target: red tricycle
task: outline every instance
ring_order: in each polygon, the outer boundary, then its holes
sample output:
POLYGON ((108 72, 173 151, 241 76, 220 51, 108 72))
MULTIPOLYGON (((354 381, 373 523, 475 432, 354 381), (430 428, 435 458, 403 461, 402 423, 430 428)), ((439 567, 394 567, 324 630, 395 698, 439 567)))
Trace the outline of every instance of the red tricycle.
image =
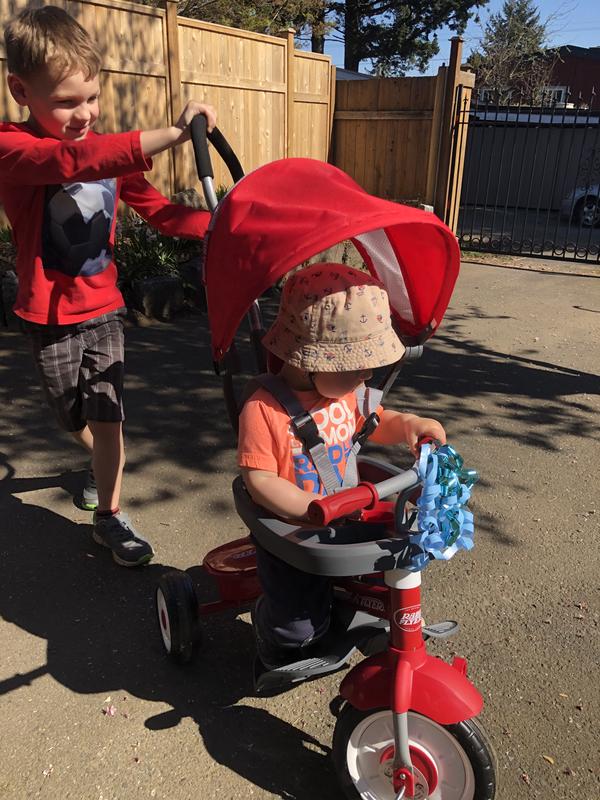
MULTIPOLYGON (((293 524, 274 517, 253 502, 239 476, 232 482, 236 509, 251 535, 220 546, 206 555, 202 567, 217 583, 220 600, 200 605, 188 573, 171 570, 161 578, 156 595, 158 620, 165 649, 178 662, 190 661, 202 617, 228 609, 247 610, 260 595, 253 541, 301 571, 332 577, 334 592, 331 628, 308 658, 273 669, 256 669, 255 692, 268 696, 343 668, 357 650, 366 656, 344 677, 332 709, 337 717, 333 740, 333 761, 346 797, 368 800, 493 800, 497 790, 494 752, 477 718, 484 701, 466 675, 466 661, 455 656, 451 664, 427 653, 426 640, 451 635, 458 627, 452 621, 422 627, 420 591, 422 568, 439 556, 446 559, 458 535, 428 548, 425 534, 414 526, 420 486, 436 484, 435 447, 424 442, 421 458, 408 470, 365 456, 359 456, 359 485, 311 503, 311 524, 293 524)), ((404 360, 418 356, 445 313, 458 272, 459 256, 455 237, 433 214, 371 197, 335 167, 308 159, 289 159, 268 164, 245 176, 233 152, 218 131, 207 136, 204 118, 199 116, 192 125, 192 139, 199 173, 212 216, 204 252, 204 276, 215 364, 223 379, 227 407, 234 428, 237 420, 235 333, 247 314, 259 372, 267 368, 260 344, 262 327, 259 298, 290 270, 342 240, 351 240, 362 256, 366 268, 386 285, 397 331, 406 345, 404 360), (235 185, 217 204, 206 138, 211 141, 231 171, 235 185)), ((383 378, 381 392, 390 388, 402 364, 395 364, 383 378)))

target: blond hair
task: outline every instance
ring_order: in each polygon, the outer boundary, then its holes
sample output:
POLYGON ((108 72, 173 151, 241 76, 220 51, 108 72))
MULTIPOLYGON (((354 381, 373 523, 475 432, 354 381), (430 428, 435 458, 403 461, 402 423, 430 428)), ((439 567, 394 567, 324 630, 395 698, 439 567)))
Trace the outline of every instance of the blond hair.
POLYGON ((88 81, 93 78, 101 71, 101 56, 99 50, 86 31, 77 21, 61 8, 54 6, 45 6, 40 8, 25 9, 6 25, 4 32, 8 68, 9 72, 26 79, 31 78, 43 71, 47 71, 55 78, 61 78, 80 70, 88 81))

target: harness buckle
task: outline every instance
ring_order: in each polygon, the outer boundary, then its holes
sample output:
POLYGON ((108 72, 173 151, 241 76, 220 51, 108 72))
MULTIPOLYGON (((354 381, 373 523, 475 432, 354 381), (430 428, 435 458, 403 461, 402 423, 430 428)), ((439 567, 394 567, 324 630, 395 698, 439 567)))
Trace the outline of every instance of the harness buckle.
POLYGON ((376 412, 372 412, 366 419, 359 431, 355 432, 352 438, 353 445, 357 442, 361 445, 371 436, 380 423, 380 417, 376 412))
POLYGON ((295 428, 298 433, 299 437, 309 452, 314 447, 320 444, 323 444, 323 440, 320 435, 316 424, 313 418, 309 412, 305 412, 294 417, 292 421, 295 428))

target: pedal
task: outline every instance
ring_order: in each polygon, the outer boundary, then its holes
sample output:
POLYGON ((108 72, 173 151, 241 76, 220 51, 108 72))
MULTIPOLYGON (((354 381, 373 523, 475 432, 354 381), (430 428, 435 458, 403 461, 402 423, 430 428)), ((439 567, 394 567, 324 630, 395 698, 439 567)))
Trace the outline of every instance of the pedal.
POLYGON ((424 640, 431 638, 447 638, 457 633, 460 627, 457 621, 447 620, 423 627, 422 632, 424 640))
POLYGON ((321 676, 344 668, 356 648, 352 647, 342 655, 330 655, 308 658, 269 670, 264 668, 255 668, 254 679, 255 691, 262 696, 272 696, 287 691, 295 684, 321 676))
POLYGON ((310 647, 310 655, 300 660, 272 669, 265 668, 260 661, 255 662, 254 677, 255 692, 263 696, 272 696, 286 691, 298 683, 341 670, 347 666, 350 659, 357 649, 367 655, 380 652, 388 646, 389 621, 383 619, 379 619, 369 614, 351 609, 344 609, 334 603, 330 630, 321 640, 310 647))
POLYGON ((254 691, 259 695, 265 697, 271 697, 285 692, 292 688, 293 683, 288 676, 271 671, 265 667, 257 656, 254 661, 253 676, 254 691))

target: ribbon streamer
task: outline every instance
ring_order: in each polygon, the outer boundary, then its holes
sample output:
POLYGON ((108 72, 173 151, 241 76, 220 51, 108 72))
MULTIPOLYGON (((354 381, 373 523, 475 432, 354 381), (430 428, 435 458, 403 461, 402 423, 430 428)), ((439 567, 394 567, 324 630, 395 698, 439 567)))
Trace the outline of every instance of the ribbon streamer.
POLYGON ((419 532, 410 536, 410 543, 420 548, 405 568, 411 571, 421 571, 431 559, 448 560, 460 549, 470 550, 473 546, 474 527, 472 513, 466 508, 474 484, 478 479, 477 471, 464 468, 463 458, 449 445, 440 446, 434 451, 429 443, 421 447, 418 470, 422 483, 422 491, 417 503, 417 520, 419 532))

